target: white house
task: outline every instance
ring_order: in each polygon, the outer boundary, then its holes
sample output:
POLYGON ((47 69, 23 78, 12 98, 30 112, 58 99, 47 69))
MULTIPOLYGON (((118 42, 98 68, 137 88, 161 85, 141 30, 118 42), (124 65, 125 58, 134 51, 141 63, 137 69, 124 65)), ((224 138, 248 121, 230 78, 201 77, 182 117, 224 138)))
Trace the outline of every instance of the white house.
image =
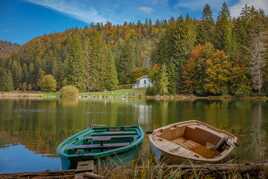
POLYGON ((153 85, 151 79, 146 75, 143 76, 137 79, 135 85, 134 83, 133 88, 144 88, 151 87, 153 85))

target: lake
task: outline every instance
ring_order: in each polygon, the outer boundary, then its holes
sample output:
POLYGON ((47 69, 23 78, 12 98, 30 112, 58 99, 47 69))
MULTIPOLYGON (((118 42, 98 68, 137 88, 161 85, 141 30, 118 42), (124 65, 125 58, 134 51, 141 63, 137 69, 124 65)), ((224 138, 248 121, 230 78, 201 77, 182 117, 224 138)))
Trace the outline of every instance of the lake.
MULTIPOLYGON (((89 126, 94 125, 100 126, 104 125, 108 126, 133 125, 138 123, 143 127, 144 131, 151 131, 155 128, 171 123, 187 120, 200 120, 206 122, 219 128, 228 130, 238 136, 240 140, 240 144, 235 153, 236 159, 240 161, 249 161, 260 160, 268 158, 268 103, 259 101, 214 101, 200 100, 193 102, 184 102, 134 101, 116 101, 112 102, 106 101, 61 102, 53 100, 0 100, 0 173, 13 172, 32 171, 55 170, 61 169, 60 161, 55 153, 57 145, 64 139, 74 133, 89 126)), ((149 145, 145 143, 142 145, 149 145)))

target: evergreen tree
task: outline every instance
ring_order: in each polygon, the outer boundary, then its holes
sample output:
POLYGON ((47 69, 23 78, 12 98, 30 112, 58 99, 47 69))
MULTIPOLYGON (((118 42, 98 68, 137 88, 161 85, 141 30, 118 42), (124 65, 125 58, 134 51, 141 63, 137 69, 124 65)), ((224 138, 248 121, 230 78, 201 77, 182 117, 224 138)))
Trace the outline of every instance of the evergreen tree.
POLYGON ((215 26, 212 14, 212 11, 209 5, 207 3, 204 7, 202 17, 202 19, 199 24, 197 30, 197 42, 203 44, 207 42, 209 42, 213 43, 214 41, 215 26))
POLYGON ((220 14, 218 17, 216 25, 216 29, 215 46, 217 49, 224 50, 227 54, 228 55, 232 57, 234 55, 236 46, 235 35, 234 37, 232 23, 230 13, 228 7, 226 3, 223 3, 220 13, 220 14))
POLYGON ((230 86, 229 91, 231 95, 239 96, 248 95, 251 93, 251 83, 249 78, 247 74, 247 68, 243 64, 236 62, 234 62, 230 70, 231 70, 230 82, 230 86))
POLYGON ((0 68, 0 91, 10 91, 14 90, 13 81, 12 75, 10 71, 8 70, 3 69, 5 68, 0 68))
POLYGON ((12 59, 11 71, 13 75, 12 75, 14 79, 14 85, 15 89, 18 89, 20 87, 20 83, 21 83, 23 77, 23 73, 22 68, 20 64, 17 60, 18 59, 12 59))
POLYGON ((66 84, 73 85, 80 89, 82 91, 86 89, 85 80, 86 73, 85 64, 85 59, 80 41, 79 37, 77 35, 73 35, 73 36, 68 37, 67 42, 68 45, 67 46, 68 54, 66 54, 65 67, 66 80, 66 84))
POLYGON ((108 49, 104 49, 106 50, 107 58, 105 59, 106 61, 106 66, 104 66, 105 74, 106 78, 105 76, 104 84, 105 88, 109 90, 113 90, 117 88, 119 81, 118 83, 118 78, 117 73, 116 66, 112 52, 108 49))
POLYGON ((159 81, 158 85, 159 84, 158 90, 159 88, 159 93, 160 95, 164 95, 168 94, 168 85, 169 83, 166 69, 166 65, 164 65, 166 64, 162 65, 160 73, 159 81))
POLYGON ((132 82, 131 79, 131 72, 134 68, 133 53, 131 43, 132 42, 128 41, 124 44, 120 44, 119 50, 119 54, 117 57, 117 61, 118 77, 120 84, 128 84, 132 82))
POLYGON ((87 41, 85 41, 86 64, 87 68, 86 69, 86 82, 87 90, 92 91, 99 91, 103 89, 104 88, 103 79, 103 73, 102 66, 104 65, 103 62, 104 55, 102 49, 104 44, 103 44, 100 33, 96 32, 93 33, 87 37, 87 41))
POLYGON ((176 72, 176 68, 175 64, 171 63, 167 64, 168 82, 169 80, 168 87, 168 91, 169 93, 174 95, 175 94, 176 94, 177 89, 176 85, 177 87, 178 76, 176 72))
POLYGON ((154 63, 164 64, 168 64, 169 84, 170 82, 169 89, 169 93, 175 94, 179 90, 180 84, 181 67, 190 51, 193 47, 195 43, 196 39, 195 26, 191 19, 184 22, 176 22, 175 24, 171 24, 167 31, 161 40, 160 39, 159 45, 154 53, 153 60, 154 58, 154 63))

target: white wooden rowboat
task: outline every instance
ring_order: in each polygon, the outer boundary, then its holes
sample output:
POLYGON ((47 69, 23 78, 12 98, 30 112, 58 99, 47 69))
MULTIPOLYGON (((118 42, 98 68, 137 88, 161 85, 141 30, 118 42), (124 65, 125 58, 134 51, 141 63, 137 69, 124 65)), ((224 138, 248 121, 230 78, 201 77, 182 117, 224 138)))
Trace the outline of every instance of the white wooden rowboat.
POLYGON ((157 129, 149 136, 149 140, 151 147, 151 149, 157 159, 160 160, 164 159, 167 163, 178 163, 178 162, 186 159, 194 161, 204 162, 209 163, 216 163, 224 160, 231 152, 235 147, 238 141, 238 138, 232 134, 226 131, 218 129, 207 124, 199 121, 192 120, 188 121, 171 124, 157 129))

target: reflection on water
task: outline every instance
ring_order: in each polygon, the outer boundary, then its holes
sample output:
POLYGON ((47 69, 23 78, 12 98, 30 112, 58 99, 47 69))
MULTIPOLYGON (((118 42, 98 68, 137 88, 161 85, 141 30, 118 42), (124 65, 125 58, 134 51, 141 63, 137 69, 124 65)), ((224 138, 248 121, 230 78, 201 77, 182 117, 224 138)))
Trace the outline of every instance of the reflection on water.
POLYGON ((0 148, 0 172, 23 172, 40 171, 45 169, 48 170, 60 170, 60 161, 59 159, 55 157, 51 157, 43 156, 39 154, 37 154, 29 150, 22 145, 11 145, 4 147, 0 148))
POLYGON ((268 117, 268 103, 263 102, 241 101, 231 101, 227 102, 215 101, 175 102, 137 101, 106 102, 94 101, 85 101, 73 103, 53 101, 0 100, 0 172, 29 171, 48 170, 46 169, 55 170, 60 168, 59 159, 46 156, 49 155, 55 155, 55 151, 58 144, 68 136, 80 130, 92 125, 105 125, 112 126, 140 124, 146 131, 150 131, 161 126, 171 123, 187 120, 201 120, 220 128, 225 129, 237 135, 240 140, 240 145, 236 151, 236 157, 240 160, 260 160, 268 157, 268 150, 267 152, 268 140, 267 136, 268 128, 268 120, 264 120, 268 117), (30 160, 25 163, 23 156, 27 156, 30 160))

